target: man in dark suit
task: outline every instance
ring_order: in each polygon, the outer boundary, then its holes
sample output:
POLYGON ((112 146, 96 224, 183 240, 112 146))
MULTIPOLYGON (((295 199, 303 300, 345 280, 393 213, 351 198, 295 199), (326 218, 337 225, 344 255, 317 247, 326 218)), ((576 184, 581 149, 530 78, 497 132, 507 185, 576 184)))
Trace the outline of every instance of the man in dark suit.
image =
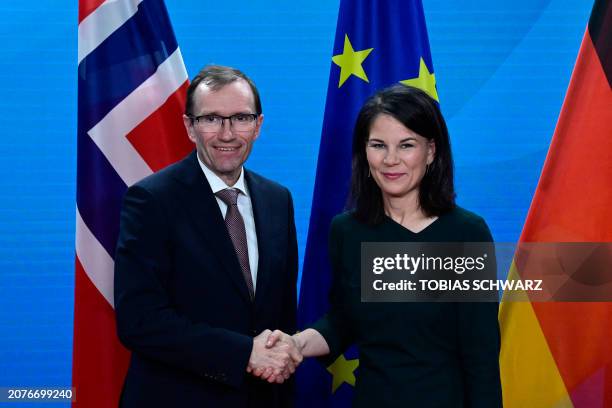
POLYGON ((120 232, 115 261, 115 306, 119 339, 133 353, 121 397, 123 407, 283 407, 291 405, 291 384, 268 383, 248 373, 264 370, 275 373, 275 382, 286 380, 302 359, 293 345, 287 343, 271 348, 264 346, 271 329, 278 329, 288 333, 295 332, 297 260, 297 246, 291 195, 287 189, 242 167, 259 135, 263 119, 259 95, 252 81, 241 72, 229 67, 208 66, 197 75, 188 88, 184 122, 189 138, 196 144, 196 150, 186 158, 131 186, 126 193, 122 207, 120 232))

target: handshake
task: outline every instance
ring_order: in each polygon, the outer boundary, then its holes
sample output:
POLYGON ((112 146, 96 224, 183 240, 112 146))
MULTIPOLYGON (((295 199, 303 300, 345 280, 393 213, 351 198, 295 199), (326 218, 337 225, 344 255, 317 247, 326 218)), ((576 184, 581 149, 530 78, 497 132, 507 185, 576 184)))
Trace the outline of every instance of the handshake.
POLYGON ((253 339, 253 347, 246 371, 253 375, 271 383, 282 383, 292 375, 297 367, 303 361, 302 349, 296 336, 291 336, 279 330, 271 331, 265 330, 253 339))

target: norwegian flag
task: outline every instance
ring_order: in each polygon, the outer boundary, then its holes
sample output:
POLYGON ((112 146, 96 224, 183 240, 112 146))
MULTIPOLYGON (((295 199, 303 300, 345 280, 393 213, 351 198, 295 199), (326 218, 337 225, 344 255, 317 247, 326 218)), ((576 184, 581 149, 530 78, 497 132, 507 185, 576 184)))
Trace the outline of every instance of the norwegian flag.
POLYGON ((78 132, 75 293, 73 367, 74 407, 117 407, 122 384, 128 364, 129 352, 120 344, 116 334, 113 293, 114 251, 118 234, 121 198, 129 185, 185 156, 193 147, 186 134, 181 120, 188 81, 188 77, 163 0, 80 0, 78 36, 78 132))

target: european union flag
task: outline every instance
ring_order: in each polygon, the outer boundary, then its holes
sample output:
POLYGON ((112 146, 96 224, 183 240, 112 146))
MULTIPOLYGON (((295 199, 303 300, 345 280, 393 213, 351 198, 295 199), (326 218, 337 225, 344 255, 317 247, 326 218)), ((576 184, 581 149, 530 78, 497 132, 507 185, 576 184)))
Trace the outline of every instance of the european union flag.
MULTIPOLYGON (((343 210, 346 202, 350 180, 352 133, 357 114, 366 99, 378 90, 399 82, 421 88, 437 100, 435 79, 421 0, 341 0, 333 51, 310 222, 301 286, 298 319, 299 328, 303 329, 321 317, 328 308, 327 296, 330 285, 330 275, 327 250, 328 231, 331 219, 343 210)), ((327 369, 314 360, 305 361, 299 369, 297 379, 297 407, 331 407, 350 406, 358 365, 356 349, 350 349, 327 369)))

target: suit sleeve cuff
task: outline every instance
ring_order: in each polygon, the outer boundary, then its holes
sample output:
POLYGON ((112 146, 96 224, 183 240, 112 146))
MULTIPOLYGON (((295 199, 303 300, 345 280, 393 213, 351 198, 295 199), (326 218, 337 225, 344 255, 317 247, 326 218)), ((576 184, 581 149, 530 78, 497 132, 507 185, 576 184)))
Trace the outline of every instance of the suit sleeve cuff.
POLYGON ((220 382, 236 388, 240 388, 245 380, 247 374, 246 370, 250 357, 253 345, 253 338, 242 334, 234 333, 226 339, 228 344, 224 345, 224 350, 219 350, 219 364, 208 365, 208 368, 203 368, 200 372, 200 376, 207 379, 220 382))

